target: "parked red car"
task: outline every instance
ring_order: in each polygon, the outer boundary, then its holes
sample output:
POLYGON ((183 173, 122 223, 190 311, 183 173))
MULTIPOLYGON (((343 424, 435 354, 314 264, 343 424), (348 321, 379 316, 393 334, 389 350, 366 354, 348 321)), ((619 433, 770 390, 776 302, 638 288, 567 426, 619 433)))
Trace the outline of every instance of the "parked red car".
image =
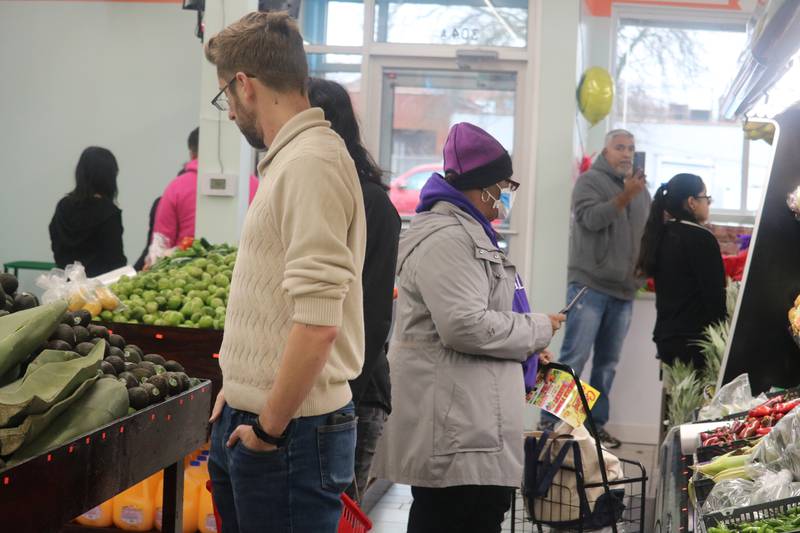
POLYGON ((416 208, 419 202, 420 191, 433 172, 442 173, 442 166, 438 164, 421 164, 413 167, 391 180, 389 194, 392 202, 401 216, 414 216, 416 208))

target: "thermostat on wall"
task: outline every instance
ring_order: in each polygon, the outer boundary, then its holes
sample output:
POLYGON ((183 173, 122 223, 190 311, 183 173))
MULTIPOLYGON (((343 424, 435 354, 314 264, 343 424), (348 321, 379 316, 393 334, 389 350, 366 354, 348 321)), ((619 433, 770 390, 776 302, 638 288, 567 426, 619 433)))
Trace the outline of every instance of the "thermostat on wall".
POLYGON ((202 194, 210 196, 235 196, 237 191, 238 175, 232 174, 207 173, 200 175, 200 189, 202 194))

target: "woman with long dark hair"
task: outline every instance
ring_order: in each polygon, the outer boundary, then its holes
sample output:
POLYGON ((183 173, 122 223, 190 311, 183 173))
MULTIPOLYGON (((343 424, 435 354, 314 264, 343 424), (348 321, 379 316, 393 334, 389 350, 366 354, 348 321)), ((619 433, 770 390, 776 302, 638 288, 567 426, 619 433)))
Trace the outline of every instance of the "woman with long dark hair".
POLYGON ((695 368, 702 368, 706 361, 696 343, 707 326, 726 319, 725 275, 719 244, 711 231, 701 225, 708 220, 711 199, 701 178, 693 174, 683 173, 675 176, 667 183, 661 185, 654 196, 649 217, 642 240, 638 268, 643 274, 653 277, 655 282, 657 317, 653 337, 657 346, 658 358, 670 365, 677 359, 693 363, 695 368))
POLYGON ((309 81, 308 92, 311 105, 322 108, 332 128, 343 139, 357 171, 363 193, 367 230, 366 252, 362 275, 364 310, 365 342, 365 358, 361 375, 350 383, 358 418, 354 485, 348 489, 348 494, 355 499, 365 491, 376 443, 382 432, 383 426, 391 410, 391 389, 388 364, 385 347, 392 320, 392 306, 396 263, 401 221, 386 192, 388 188, 382 181, 383 173, 362 143, 358 124, 350 98, 345 88, 336 82, 315 78, 309 81))
POLYGON ((84 265, 88 276, 93 277, 126 265, 127 260, 123 252, 121 211, 116 204, 118 165, 115 157, 109 150, 99 147, 90 147, 85 149, 81 155, 75 171, 75 188, 59 201, 49 227, 52 249, 56 264, 61 268, 78 261, 84 265))

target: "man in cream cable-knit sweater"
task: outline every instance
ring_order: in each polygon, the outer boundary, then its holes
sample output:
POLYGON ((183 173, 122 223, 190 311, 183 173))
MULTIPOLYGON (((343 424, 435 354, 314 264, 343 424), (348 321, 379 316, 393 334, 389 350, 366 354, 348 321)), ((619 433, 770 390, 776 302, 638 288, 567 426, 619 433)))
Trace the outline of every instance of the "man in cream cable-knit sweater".
POLYGON ((310 108, 305 89, 307 66, 302 39, 295 22, 284 13, 250 13, 207 41, 206 58, 217 67, 220 91, 212 103, 232 118, 250 144, 257 148, 270 147, 257 169, 264 179, 247 213, 231 287, 220 359, 224 385, 214 406, 210 471, 215 502, 221 514, 224 532, 262 533, 335 532, 341 511, 340 495, 353 479, 356 421, 348 382, 362 371, 364 344, 361 270, 364 258, 366 229, 363 198, 355 167, 342 140, 331 130, 320 108, 310 108))

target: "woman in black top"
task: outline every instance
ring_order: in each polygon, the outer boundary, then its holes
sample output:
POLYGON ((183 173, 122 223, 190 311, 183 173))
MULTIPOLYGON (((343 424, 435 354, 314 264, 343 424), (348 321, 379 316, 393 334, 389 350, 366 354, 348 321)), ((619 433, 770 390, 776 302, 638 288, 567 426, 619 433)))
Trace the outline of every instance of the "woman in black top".
POLYGON ((126 265, 127 261, 123 251, 121 210, 116 206, 118 165, 114 156, 108 149, 97 147, 88 147, 81 154, 75 173, 76 185, 73 191, 59 201, 49 227, 52 249, 56 264, 61 268, 78 261, 85 267, 87 276, 93 277, 126 265))
POLYGON ((382 181, 383 173, 361 142, 359 128, 349 95, 344 87, 334 81, 312 78, 309 82, 308 92, 311 105, 322 108, 332 128, 343 139, 357 171, 363 194, 367 228, 366 251, 362 274, 364 309, 365 343, 364 363, 360 376, 350 382, 358 420, 355 460, 355 482, 346 492, 355 500, 364 492, 376 444, 391 409, 391 389, 388 363, 385 348, 392 320, 394 282, 401 222, 397 211, 389 199, 386 187, 382 181))
POLYGON ((657 346, 658 356, 664 363, 671 364, 677 359, 693 363, 695 368, 703 368, 705 360, 696 344, 705 328, 726 318, 725 274, 719 245, 713 234, 701 224, 708 220, 711 197, 707 195, 705 185, 700 177, 692 174, 678 174, 656 191, 643 237, 638 267, 641 272, 655 279, 657 317, 653 337, 657 346))

